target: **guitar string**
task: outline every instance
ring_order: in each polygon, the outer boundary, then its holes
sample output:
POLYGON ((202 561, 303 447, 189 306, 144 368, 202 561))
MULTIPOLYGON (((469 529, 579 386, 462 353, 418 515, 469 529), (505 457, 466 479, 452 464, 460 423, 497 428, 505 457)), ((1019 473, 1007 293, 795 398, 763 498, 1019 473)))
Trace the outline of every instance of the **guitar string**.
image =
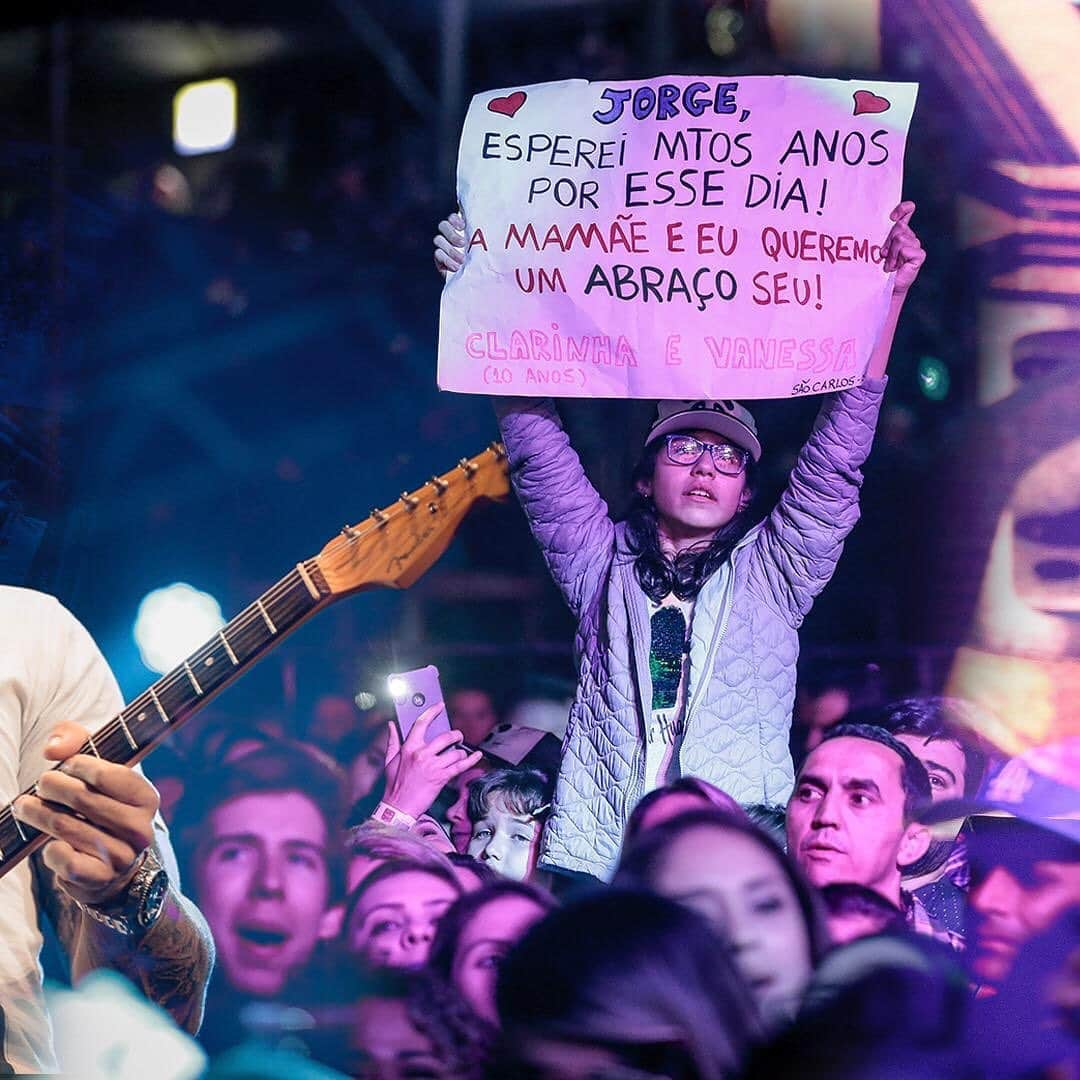
MULTIPOLYGON (((142 708, 149 710, 156 707, 151 692, 166 695, 172 688, 189 680, 183 665, 204 652, 216 639, 211 638, 192 653, 181 665, 158 680, 122 708, 121 712, 92 734, 92 738, 103 743, 122 731, 120 717, 142 708)), ((234 636, 238 636, 253 625, 265 621, 257 606, 259 602, 272 603, 293 590, 303 581, 295 569, 277 582, 255 602, 244 609, 222 628, 222 632, 235 622, 234 636)), ((0 810, 0 829, 14 822, 13 805, 17 798, 35 792, 33 786, 23 792, 0 810)), ((77 753, 93 752, 92 744, 88 741, 83 743, 77 753)), ((305 569, 310 573, 314 559, 304 560, 305 569)), ((10 861, 5 848, 5 864, 10 861)), ((16 831, 22 832, 16 823, 16 831)))
MULTIPOLYGON (((416 506, 400 505, 406 500, 401 499, 368 517, 375 523, 365 529, 363 524, 351 527, 328 543, 319 555, 302 561, 305 570, 311 574, 318 558, 339 553, 342 546, 354 545, 383 528, 398 516, 415 513, 416 506), (375 520, 376 513, 382 517, 383 521, 375 520)), ((119 714, 93 733, 93 738, 105 741, 122 731, 120 720, 124 714, 135 710, 141 701, 146 708, 155 705, 150 691, 166 693, 173 687, 189 680, 183 664, 200 655, 214 639, 210 639, 191 654, 179 667, 156 682, 126 705, 119 714)), ((235 623, 234 633, 239 634, 254 624, 266 620, 258 605, 263 602, 273 602, 292 591, 301 579, 295 567, 266 592, 226 624, 223 631, 235 623)), ((14 821, 13 800, 0 810, 0 829, 14 821)), ((469 465, 476 465, 477 459, 492 453, 496 461, 505 460, 505 453, 499 453, 492 446, 469 460, 469 465)), ((426 487, 435 486, 438 498, 446 493, 430 481, 406 495, 410 499, 417 498, 426 487)), ((440 484, 452 485, 457 471, 451 470, 438 478, 440 484)), ((77 752, 82 753, 93 749, 88 740, 77 752)), ((34 793, 32 786, 15 798, 34 793)), ((467 478, 471 480, 476 472, 465 469, 467 478)), ((9 863, 11 858, 5 856, 0 862, 9 863)))
MULTIPOLYGON (((374 524, 365 528, 363 524, 349 528, 349 532, 337 536, 327 545, 322 554, 339 554, 342 547, 355 545, 375 533, 397 517, 415 512, 415 507, 399 506, 400 500, 377 512, 382 517, 382 521, 375 520, 375 515, 369 515, 374 524)), ((252 625, 265 620, 257 604, 263 601, 272 603, 296 587, 299 577, 294 569, 255 602, 236 615, 224 629, 232 625, 234 634, 241 634, 252 625)), ((140 706, 148 707, 154 704, 149 690, 159 690, 164 694, 177 684, 183 684, 188 677, 181 665, 132 700, 121 712, 128 713, 140 706)), ((104 741, 122 730, 118 717, 114 718, 93 734, 104 741)), ((449 486, 457 478, 452 470, 438 479, 449 486)), ((432 483, 430 481, 408 494, 408 498, 418 498, 420 493, 432 483)), ((310 573, 316 560, 322 555, 303 561, 304 569, 310 573)), ((214 639, 210 640, 190 655, 188 660, 199 656, 214 639)), ((10 803, 0 814, 0 824, 4 819, 5 812, 10 812, 10 803)), ((84 743, 81 750, 92 750, 90 743, 84 743)), ((476 457, 481 457, 494 451, 490 448, 476 457)), ((435 484, 438 497, 444 493, 435 484)))

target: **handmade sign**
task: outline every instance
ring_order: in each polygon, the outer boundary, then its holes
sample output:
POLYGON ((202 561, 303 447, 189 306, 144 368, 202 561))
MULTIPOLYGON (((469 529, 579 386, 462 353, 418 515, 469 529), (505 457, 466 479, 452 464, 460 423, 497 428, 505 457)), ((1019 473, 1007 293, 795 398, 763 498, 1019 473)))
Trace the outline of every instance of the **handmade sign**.
POLYGON ((900 196, 905 140, 918 89, 915 84, 780 77, 670 77, 633 83, 555 82, 476 95, 466 117, 459 154, 458 197, 466 225, 466 263, 443 290, 438 377, 442 389, 496 394, 652 398, 762 398, 826 392, 860 383, 888 302, 891 280, 883 271, 881 246, 900 196))

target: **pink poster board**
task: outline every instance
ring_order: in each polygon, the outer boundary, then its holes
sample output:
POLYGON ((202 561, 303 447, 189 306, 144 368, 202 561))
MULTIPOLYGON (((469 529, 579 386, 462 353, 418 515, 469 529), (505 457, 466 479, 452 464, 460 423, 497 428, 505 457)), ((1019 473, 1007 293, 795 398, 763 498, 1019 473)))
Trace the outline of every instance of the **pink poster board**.
POLYGON ((466 263, 443 290, 437 381, 451 391, 528 396, 648 398, 773 398, 824 392, 860 383, 888 302, 891 278, 882 271, 880 246, 891 226, 887 216, 900 200, 905 142, 917 92, 917 84, 778 76, 696 78, 679 76, 628 83, 565 81, 486 92, 473 98, 463 127, 458 164, 458 198, 467 226, 466 263))

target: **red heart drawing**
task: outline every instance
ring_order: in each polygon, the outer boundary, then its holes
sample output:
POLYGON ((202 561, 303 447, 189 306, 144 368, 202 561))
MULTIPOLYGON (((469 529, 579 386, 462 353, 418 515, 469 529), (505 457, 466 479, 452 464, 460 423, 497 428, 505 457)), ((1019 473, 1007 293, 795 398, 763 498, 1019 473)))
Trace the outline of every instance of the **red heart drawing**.
POLYGON ((524 91, 516 91, 505 97, 492 99, 488 104, 487 108, 491 112, 513 117, 526 101, 527 95, 524 91))
POLYGON ((854 93, 854 108, 853 115, 859 115, 865 113, 881 113, 887 111, 891 106, 890 101, 867 90, 859 90, 854 93))

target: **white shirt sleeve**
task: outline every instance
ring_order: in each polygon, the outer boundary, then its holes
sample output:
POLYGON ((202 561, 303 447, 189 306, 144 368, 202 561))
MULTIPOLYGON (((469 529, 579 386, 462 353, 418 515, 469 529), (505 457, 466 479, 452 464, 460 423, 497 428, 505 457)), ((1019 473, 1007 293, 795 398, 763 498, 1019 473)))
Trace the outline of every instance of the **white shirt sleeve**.
MULTIPOLYGON (((79 724, 93 734, 118 715, 124 704, 119 686, 105 658, 89 633, 77 618, 54 598, 40 594, 30 594, 36 598, 32 632, 26 635, 33 653, 27 658, 31 689, 31 702, 24 712, 19 774, 20 790, 28 789, 52 763, 43 756, 44 745, 55 726, 65 720, 79 724)), ((166 826, 159 813, 154 820, 155 842, 174 888, 180 891, 179 871, 166 826)))

